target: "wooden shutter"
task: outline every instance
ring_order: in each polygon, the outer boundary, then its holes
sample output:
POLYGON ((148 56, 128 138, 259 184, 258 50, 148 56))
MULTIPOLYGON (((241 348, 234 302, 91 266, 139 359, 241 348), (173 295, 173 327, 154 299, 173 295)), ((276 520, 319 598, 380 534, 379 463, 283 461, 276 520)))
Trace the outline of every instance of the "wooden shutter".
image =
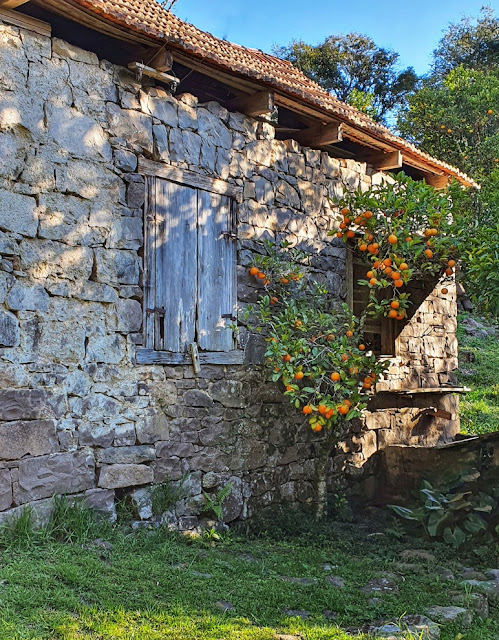
POLYGON ((199 348, 206 351, 229 351, 235 348, 233 332, 228 326, 236 322, 236 229, 232 199, 226 196, 201 190, 198 193, 198 306, 197 339, 199 348))
POLYGON ((149 281, 146 290, 146 343, 151 348, 176 352, 186 351, 190 343, 195 342, 197 279, 197 207, 198 193, 195 189, 157 178, 152 178, 152 189, 149 187, 147 231, 151 234, 146 253, 146 276, 149 281))

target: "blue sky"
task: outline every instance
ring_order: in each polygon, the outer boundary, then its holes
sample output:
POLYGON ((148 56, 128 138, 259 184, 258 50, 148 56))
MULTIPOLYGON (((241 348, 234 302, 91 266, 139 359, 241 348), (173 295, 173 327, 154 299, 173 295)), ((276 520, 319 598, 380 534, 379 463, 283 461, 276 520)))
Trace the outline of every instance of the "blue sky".
MULTIPOLYGON (((448 23, 457 21, 464 15, 476 15, 486 0, 421 0, 410 2, 397 2, 385 0, 179 0, 174 11, 178 16, 204 30, 242 45, 261 49, 270 53, 273 44, 286 44, 293 39, 301 39, 310 44, 315 44, 329 35, 355 31, 371 36, 378 45, 395 50, 400 54, 400 63, 404 66, 413 66, 418 73, 423 73, 427 70, 431 54, 448 23)), ((490 0, 489 5, 496 7, 498 0, 490 0)))

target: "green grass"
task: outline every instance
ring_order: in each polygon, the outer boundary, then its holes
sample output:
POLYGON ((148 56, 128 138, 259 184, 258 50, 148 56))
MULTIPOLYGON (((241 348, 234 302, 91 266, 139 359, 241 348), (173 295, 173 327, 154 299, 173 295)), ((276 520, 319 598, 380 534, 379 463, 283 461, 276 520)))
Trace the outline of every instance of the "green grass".
POLYGON ((498 337, 490 337, 486 339, 469 337, 462 328, 458 328, 458 336, 460 351, 472 352, 475 357, 475 362, 467 362, 461 356, 458 378, 460 384, 468 387, 472 390, 460 399, 461 431, 466 434, 477 435, 492 432, 499 430, 499 341, 498 337))
MULTIPOLYGON (((111 552, 87 543, 56 541, 49 535, 35 537, 28 545, 25 536, 15 544, 12 539, 0 549, 0 639, 103 640, 126 639, 219 640, 224 639, 271 640, 277 633, 294 635, 307 640, 343 640, 366 637, 347 630, 380 620, 396 620, 404 613, 423 613, 428 606, 450 604, 449 589, 465 590, 457 582, 444 582, 436 578, 433 565, 421 564, 421 573, 403 573, 394 565, 402 549, 430 547, 442 566, 456 568, 456 554, 442 545, 429 546, 415 538, 401 541, 381 532, 371 536, 365 528, 351 525, 305 523, 295 516, 297 537, 286 536, 278 526, 269 529, 265 538, 233 535, 215 546, 207 539, 191 541, 163 530, 132 532, 122 529, 107 532, 113 547, 111 552), (380 576, 383 571, 398 572, 399 594, 380 595, 378 604, 368 603, 374 594, 365 594, 360 590, 369 580, 380 576), (342 590, 327 585, 322 563, 333 564, 332 574, 343 577, 346 586, 342 590), (302 585, 283 581, 282 576, 317 578, 318 584, 302 585), (285 609, 309 611, 310 617, 304 620, 287 616, 285 609), (234 604, 234 610, 223 613, 217 605, 220 600, 234 604), (337 611, 337 618, 332 622, 323 615, 324 610, 337 611), (208 579, 193 572, 212 575, 208 579)), ((499 611, 493 608, 492 617, 486 622, 477 621, 465 636, 471 640, 493 640, 499 624, 499 611)), ((447 625, 442 631, 442 640, 453 640, 459 629, 447 625)), ((462 560, 468 566, 479 566, 478 559, 462 560)), ((487 566, 497 566, 497 557, 489 556, 487 566)))

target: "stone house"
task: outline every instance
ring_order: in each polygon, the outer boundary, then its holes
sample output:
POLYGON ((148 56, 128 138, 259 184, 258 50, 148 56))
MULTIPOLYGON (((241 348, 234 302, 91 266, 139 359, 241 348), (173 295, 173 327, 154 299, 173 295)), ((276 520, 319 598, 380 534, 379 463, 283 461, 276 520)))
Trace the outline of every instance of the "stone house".
MULTIPOLYGON (((341 242, 326 237, 334 222, 328 199, 348 189, 379 183, 390 169, 400 169, 441 189, 452 176, 469 186, 473 181, 456 169, 425 154, 318 87, 290 65, 264 53, 222 41, 183 22, 147 0, 0 0, 0 513, 0 520, 30 504, 43 519, 54 494, 82 495, 91 507, 113 514, 116 500, 130 494, 142 518, 151 516, 146 494, 151 483, 183 480, 183 497, 172 514, 184 528, 195 525, 203 503, 202 491, 214 491, 231 481, 234 487, 225 508, 226 521, 243 518, 282 502, 305 505, 312 500, 317 438, 288 412, 279 389, 266 384, 259 368, 259 345, 242 327, 237 340, 231 328, 239 308, 252 298, 256 285, 247 276, 257 238, 286 236, 319 252, 315 267, 338 297, 356 305, 355 266, 341 242), (199 365, 194 369, 190 344, 198 345, 199 365)), ((456 367, 455 292, 451 286, 446 297, 421 289, 421 304, 400 335, 389 343, 384 326, 372 326, 372 341, 394 362, 369 411, 331 461, 331 476, 357 482, 357 491, 366 491, 373 483, 366 463, 376 451, 392 443, 430 443, 450 439, 458 429, 452 370, 456 367)))

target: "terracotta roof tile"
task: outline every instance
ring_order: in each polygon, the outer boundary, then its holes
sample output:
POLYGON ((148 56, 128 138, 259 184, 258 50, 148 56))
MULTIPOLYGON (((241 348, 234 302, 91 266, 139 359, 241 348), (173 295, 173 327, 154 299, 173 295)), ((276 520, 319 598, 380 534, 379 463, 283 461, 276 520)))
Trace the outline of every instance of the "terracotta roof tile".
POLYGON ((70 0, 73 5, 77 5, 136 32, 144 33, 158 40, 168 42, 173 46, 224 69, 266 84, 288 95, 328 113, 349 125, 401 150, 409 157, 424 164, 430 170, 454 176, 467 185, 478 186, 472 179, 458 169, 423 152, 415 146, 392 133, 389 129, 381 125, 353 107, 338 100, 287 62, 258 50, 247 48, 222 40, 183 21, 163 8, 153 0, 70 0))

